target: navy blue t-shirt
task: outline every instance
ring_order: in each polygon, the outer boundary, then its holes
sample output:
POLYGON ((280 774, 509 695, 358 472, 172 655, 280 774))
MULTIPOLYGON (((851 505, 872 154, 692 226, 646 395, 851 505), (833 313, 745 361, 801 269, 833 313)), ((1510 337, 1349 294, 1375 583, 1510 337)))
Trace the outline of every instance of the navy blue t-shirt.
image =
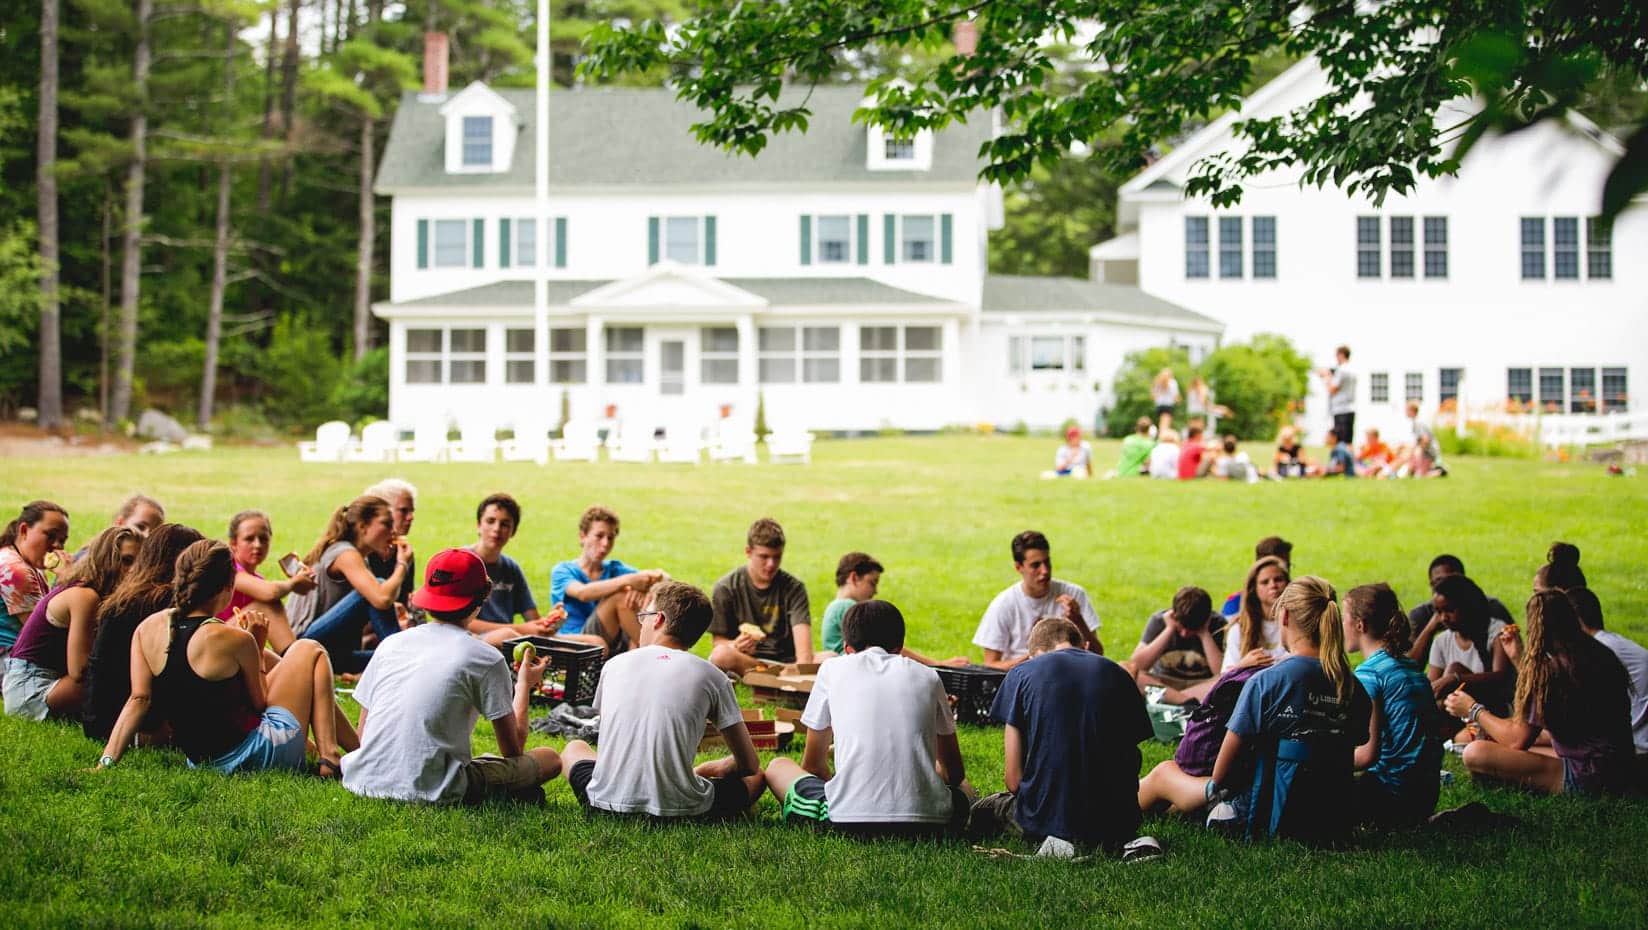
POLYGON ((506 624, 514 623, 517 615, 523 615, 530 610, 536 610, 536 604, 524 573, 518 563, 505 554, 500 553, 497 562, 485 565, 492 586, 489 598, 482 607, 477 619, 490 622, 506 624))
POLYGON ((1016 806, 1018 824, 1033 842, 1050 835, 1092 846, 1115 844, 1134 838, 1141 819, 1137 802, 1138 776, 1141 760, 1138 744, 1154 736, 1143 698, 1130 676, 1111 660, 1074 647, 1049 652, 1011 669, 997 694, 991 712, 997 720, 1020 731, 1026 753, 1016 806))

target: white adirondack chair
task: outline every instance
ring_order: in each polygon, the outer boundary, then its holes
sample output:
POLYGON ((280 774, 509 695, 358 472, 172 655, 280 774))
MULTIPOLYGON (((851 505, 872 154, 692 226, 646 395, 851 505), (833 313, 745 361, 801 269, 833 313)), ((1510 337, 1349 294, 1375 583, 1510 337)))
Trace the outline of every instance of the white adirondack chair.
POLYGON ((513 426, 513 438, 503 441, 500 445, 501 456, 504 461, 531 461, 541 465, 548 463, 550 455, 550 443, 547 424, 539 413, 534 412, 517 418, 513 426))
POLYGON ((496 461, 498 446, 496 435, 496 424, 490 417, 472 410, 459 422, 460 438, 448 444, 447 460, 451 462, 476 462, 491 463, 496 461))
POLYGON ((594 420, 571 418, 562 426, 562 437, 551 444, 551 451, 555 461, 581 461, 594 462, 598 460, 601 443, 597 426, 594 420))
POLYGON ((440 462, 445 460, 447 451, 447 423, 444 416, 427 416, 415 423, 413 441, 398 444, 396 459, 401 462, 440 462))
POLYGON ((317 427, 315 441, 298 442, 301 462, 325 463, 338 462, 343 458, 345 448, 350 444, 351 427, 347 423, 340 421, 329 421, 317 427))
POLYGON ((700 424, 684 420, 680 422, 667 425, 664 439, 658 444, 657 453, 659 462, 700 464, 706 444, 703 438, 704 430, 700 424))
POLYGON ((718 462, 740 461, 750 464, 757 464, 757 437, 750 421, 743 418, 728 417, 718 420, 712 428, 709 449, 710 460, 718 462))
POLYGON ((767 436, 765 442, 768 448, 769 460, 772 464, 786 463, 809 464, 811 448, 814 438, 812 433, 796 427, 782 427, 767 436))
POLYGON ((610 461, 647 463, 652 461, 658 445, 654 437, 655 427, 650 417, 632 416, 624 417, 616 431, 607 439, 608 456, 610 461))
POLYGON ((359 442, 346 447, 343 457, 345 461, 382 463, 394 461, 398 442, 398 430, 392 422, 379 420, 369 424, 362 428, 359 442))

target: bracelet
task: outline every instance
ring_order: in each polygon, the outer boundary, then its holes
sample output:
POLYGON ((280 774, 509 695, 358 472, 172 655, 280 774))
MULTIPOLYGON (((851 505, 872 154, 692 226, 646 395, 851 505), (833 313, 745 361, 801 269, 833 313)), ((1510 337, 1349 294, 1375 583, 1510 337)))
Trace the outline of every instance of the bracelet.
POLYGON ((1467 715, 1468 722, 1473 725, 1477 724, 1477 720, 1480 715, 1485 709, 1483 703, 1477 702, 1470 709, 1467 715))
POLYGON ((98 764, 100 768, 107 768, 111 767, 115 764, 115 760, 110 755, 103 755, 100 759, 98 764))

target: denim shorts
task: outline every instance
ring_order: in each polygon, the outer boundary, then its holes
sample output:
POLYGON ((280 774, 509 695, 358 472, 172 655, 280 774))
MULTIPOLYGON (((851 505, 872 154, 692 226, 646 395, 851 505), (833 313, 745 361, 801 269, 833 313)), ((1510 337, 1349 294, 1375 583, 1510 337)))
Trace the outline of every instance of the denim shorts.
POLYGON ((300 770, 304 767, 306 752, 303 726, 289 710, 278 706, 270 706, 262 715, 259 725, 236 747, 218 758, 198 764, 190 762, 191 767, 209 768, 228 774, 243 770, 256 771, 277 768, 300 770))
POLYGON ((23 659, 9 657, 4 660, 5 669, 3 689, 5 714, 42 722, 49 716, 49 708, 45 698, 61 676, 54 672, 23 659))

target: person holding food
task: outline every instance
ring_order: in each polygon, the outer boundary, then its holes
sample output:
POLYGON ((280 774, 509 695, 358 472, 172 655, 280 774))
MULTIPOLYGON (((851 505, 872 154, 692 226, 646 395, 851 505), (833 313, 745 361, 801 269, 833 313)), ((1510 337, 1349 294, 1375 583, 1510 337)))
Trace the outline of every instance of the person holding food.
POLYGON ((317 584, 307 595, 294 595, 286 608, 293 628, 300 638, 317 640, 325 647, 337 672, 357 673, 364 669, 373 652, 361 648, 362 633, 370 625, 381 643, 400 631, 402 622, 396 612, 396 597, 407 574, 411 572, 412 548, 405 538, 394 535, 391 505, 381 497, 363 496, 335 510, 324 533, 302 562, 312 568, 317 584), (384 577, 377 576, 365 558, 370 553, 395 555, 395 568, 384 577))
POLYGON ((296 570, 284 581, 266 579, 257 570, 268 557, 272 538, 272 522, 266 513, 256 509, 241 511, 231 518, 228 527, 229 544, 235 567, 234 594, 228 606, 218 615, 218 619, 227 621, 241 611, 255 607, 268 618, 268 637, 266 645, 277 654, 283 654, 295 639, 283 601, 291 593, 306 594, 314 589, 316 582, 314 572, 293 554, 285 564, 296 570))
POLYGON ((61 551, 69 532, 67 512, 57 504, 42 499, 24 505, 18 516, 9 522, 0 534, 0 660, 6 656, 39 600, 49 592, 49 585, 43 570, 59 568, 63 557, 61 551))
POLYGON ((1203 699, 1212 683, 1215 669, 1223 668, 1224 654, 1222 644, 1228 623, 1223 616, 1213 614, 1210 594, 1200 587, 1186 585, 1176 593, 1169 608, 1151 615, 1129 662, 1138 672, 1140 684, 1162 684, 1170 686, 1162 698, 1165 703, 1179 704, 1190 698, 1203 699))
POLYGON ((714 613, 709 629, 714 644, 709 661, 736 678, 760 664, 812 663, 815 659, 808 595, 803 582, 780 568, 786 542, 782 527, 774 520, 764 517, 754 522, 747 533, 746 564, 729 572, 715 583, 711 597, 714 613))
POLYGON ((652 586, 670 577, 662 569, 640 570, 610 556, 619 534, 619 518, 611 509, 594 504, 584 511, 579 520, 578 538, 581 551, 578 558, 558 563, 551 572, 551 598, 553 603, 564 608, 566 618, 555 635, 601 644, 609 655, 628 650, 639 640, 639 624, 636 616, 646 593, 652 586))

